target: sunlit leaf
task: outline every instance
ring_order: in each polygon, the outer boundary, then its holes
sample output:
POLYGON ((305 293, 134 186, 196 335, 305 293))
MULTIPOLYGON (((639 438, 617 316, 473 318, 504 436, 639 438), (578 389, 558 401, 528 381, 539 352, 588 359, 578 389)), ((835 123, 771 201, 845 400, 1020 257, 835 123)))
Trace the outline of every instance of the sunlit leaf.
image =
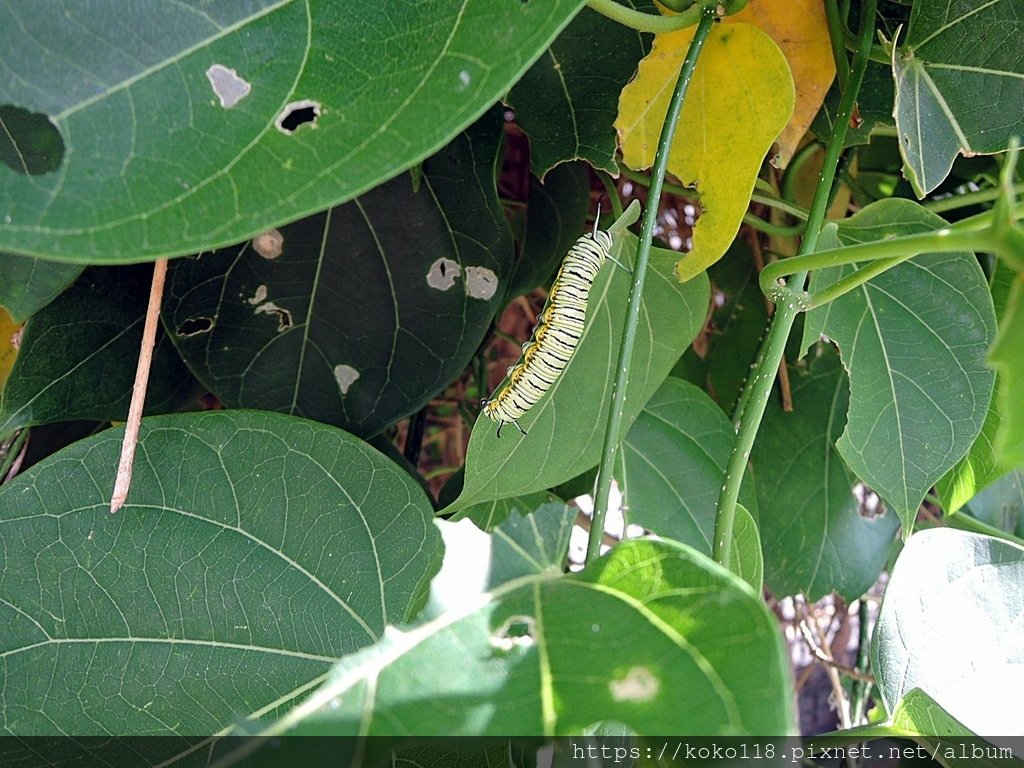
MULTIPOLYGON (((667 169, 685 184, 697 186, 703 211, 693 231, 693 249, 678 263, 677 276, 684 281, 703 271, 723 255, 736 234, 764 156, 792 116, 795 96, 793 82, 785 57, 767 34, 745 23, 713 26, 698 63, 683 107, 667 169)), ((694 30, 690 29, 657 36, 651 53, 641 62, 637 76, 622 92, 616 124, 626 165, 637 170, 652 165, 670 97, 694 30)))

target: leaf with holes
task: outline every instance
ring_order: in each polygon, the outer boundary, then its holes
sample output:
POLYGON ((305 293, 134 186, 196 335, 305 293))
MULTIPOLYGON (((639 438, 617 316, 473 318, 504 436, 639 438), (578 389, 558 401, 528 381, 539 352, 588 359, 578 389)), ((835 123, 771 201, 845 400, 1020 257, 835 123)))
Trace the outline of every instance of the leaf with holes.
POLYGON ((424 164, 418 190, 405 174, 343 206, 261 235, 249 243, 174 263, 163 316, 183 357, 200 379, 227 405, 280 411, 336 425, 363 435, 374 434, 390 423, 419 409, 464 369, 490 325, 510 269, 512 243, 494 188, 494 165, 501 129, 500 115, 493 113, 424 164))
MULTIPOLYGON (((593 284, 588 304, 586 326, 573 358, 546 395, 519 421, 529 435, 524 437, 511 427, 498 439, 494 422, 484 417, 477 418, 468 447, 463 492, 447 511, 455 511, 471 504, 543 490, 574 477, 598 463, 631 281, 630 276, 607 261, 593 284)), ((650 396, 654 393, 702 325, 708 301, 709 285, 705 277, 682 286, 671 272, 677 253, 653 248, 626 398, 625 426, 631 424, 650 396)), ((621 264, 631 264, 637 247, 637 238, 628 232, 617 238, 611 253, 621 264)))
POLYGON ((388 633, 379 644, 341 660, 323 686, 284 718, 267 726, 263 733, 508 735, 578 734, 599 721, 614 720, 641 734, 722 735, 786 733, 791 726, 789 665, 773 615, 750 586, 694 550, 668 542, 637 540, 624 542, 580 573, 565 575, 558 569, 533 570, 512 548, 502 551, 493 537, 448 531, 469 523, 444 524, 446 551, 444 566, 434 583, 426 622, 388 633), (587 653, 581 653, 580 637, 587 637, 587 653), (517 558, 507 569, 505 559, 517 558))
POLYGON ((767 581, 776 595, 806 594, 811 601, 835 591, 849 602, 861 596, 874 582, 885 565, 900 520, 894 513, 883 509, 878 516, 865 516, 852 490, 857 478, 851 473, 834 445, 845 427, 849 398, 849 385, 838 356, 830 345, 818 345, 804 364, 788 367, 793 407, 788 413, 776 401, 769 402, 751 456, 755 472, 767 581))
POLYGON ((1024 36, 1024 21, 1018 0, 934 0, 914 4, 905 43, 893 51, 893 74, 896 86, 895 116, 905 174, 920 198, 934 189, 947 177, 956 155, 990 154, 1007 150, 1010 137, 1024 135, 1024 55, 1018 41, 1024 36))
POLYGON ((353 198, 435 153, 504 95, 583 5, 583 0, 400 3, 348 0, 343 10, 329 2, 298 3, 257 0, 203 4, 109 2, 93 7, 43 0, 29 5, 7 4, 0 7, 0 40, 5 72, 0 85, 0 250, 77 262, 123 262, 184 254, 225 246, 353 198))
POLYGON ((368 446, 339 430, 281 415, 224 411, 159 417, 144 420, 128 504, 115 516, 106 511, 123 431, 111 429, 53 455, 0 489, 0 602, 5 630, 0 636, 5 735, 168 735, 211 734, 229 726, 241 715, 253 716, 293 704, 317 685, 336 659, 378 640, 387 624, 409 620, 423 603, 427 582, 440 564, 441 547, 427 497, 405 473, 368 446))
MULTIPOLYGON (((992 298, 975 255, 966 253, 924 254, 902 263, 821 308, 808 313, 804 333, 805 347, 824 334, 836 342, 850 377, 850 403, 847 425, 836 445, 848 467, 897 511, 906 532, 912 528, 921 500, 938 479, 967 453, 980 431, 988 410, 995 376, 984 360, 996 330, 992 298)), ((945 220, 909 200, 890 199, 871 204, 838 225, 827 225, 818 241, 820 250, 933 230, 945 226, 945 220)), ((812 275, 811 289, 817 291, 854 272, 855 265, 818 270, 812 275)))
MULTIPOLYGON (((74 419, 123 420, 127 415, 139 352, 152 268, 141 266, 87 269, 70 289, 31 317, 22 331, 20 347, 9 382, 0 394, 0 436, 20 427, 74 419)), ((161 413, 181 409, 198 396, 196 383, 169 340, 161 334, 154 352, 146 402, 146 413, 161 413)))

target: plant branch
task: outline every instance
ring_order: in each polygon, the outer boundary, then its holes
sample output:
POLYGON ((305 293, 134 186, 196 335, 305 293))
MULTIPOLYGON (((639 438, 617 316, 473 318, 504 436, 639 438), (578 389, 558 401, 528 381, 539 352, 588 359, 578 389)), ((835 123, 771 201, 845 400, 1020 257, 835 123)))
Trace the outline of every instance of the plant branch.
POLYGON ((654 230, 658 215, 658 207, 671 146, 682 105, 701 51, 716 17, 716 11, 712 5, 704 9, 681 68, 664 122, 654 162, 647 204, 643 217, 621 345, 596 488, 592 529, 588 539, 587 562, 599 557, 603 529, 608 506, 615 456, 619 442, 624 410, 625 392, 640 317, 642 296, 654 230))
MULTIPOLYGON (((744 388, 736 414, 738 421, 738 433, 726 470, 725 480, 718 503, 713 544, 714 559, 725 567, 730 567, 737 499, 749 456, 769 398, 776 372, 782 363, 786 342, 800 310, 794 302, 778 303, 752 374, 744 388)), ((867 65, 874 28, 877 0, 864 0, 861 6, 861 28, 858 48, 825 154, 820 177, 811 206, 804 237, 798 255, 811 253, 815 250, 819 233, 825 218, 832 187, 850 120, 867 65)), ((806 272, 793 275, 792 284, 802 290, 806 277, 806 272)))
POLYGON ((694 5, 677 15, 667 16, 644 13, 623 5, 613 0, 588 0, 587 5, 593 10, 616 22, 641 32, 657 33, 667 33, 690 27, 697 24, 702 15, 703 8, 699 5, 694 5))
POLYGON ((144 326, 139 358, 124 435, 119 463, 110 505, 110 512, 115 513, 124 505, 130 488, 134 461, 153 352, 167 265, 166 259, 158 259, 154 264, 154 268, 144 326))

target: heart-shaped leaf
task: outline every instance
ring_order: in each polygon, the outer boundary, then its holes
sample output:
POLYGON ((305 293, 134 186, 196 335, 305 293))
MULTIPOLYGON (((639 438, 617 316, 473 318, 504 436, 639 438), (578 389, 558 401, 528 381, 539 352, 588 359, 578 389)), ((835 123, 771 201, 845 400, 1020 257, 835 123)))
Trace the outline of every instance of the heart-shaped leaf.
POLYGON ((45 306, 70 285, 80 275, 84 268, 82 265, 45 261, 32 258, 0 253, 0 305, 7 309, 13 319, 18 322, 23 322, 40 309, 45 306))

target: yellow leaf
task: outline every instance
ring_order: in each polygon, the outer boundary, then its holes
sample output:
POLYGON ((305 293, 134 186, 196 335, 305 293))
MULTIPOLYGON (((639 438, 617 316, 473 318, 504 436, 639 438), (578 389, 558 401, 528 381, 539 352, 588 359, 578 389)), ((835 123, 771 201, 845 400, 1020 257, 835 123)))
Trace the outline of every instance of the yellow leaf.
POLYGON ((725 23, 749 23, 767 33, 781 49, 787 60, 796 88, 795 108, 791 119, 778 138, 779 152, 776 162, 781 168, 786 166, 821 106, 835 75, 835 61, 833 57, 822 0, 758 0, 748 3, 743 10, 724 19, 725 23))
MULTIPOLYGON (((704 47, 687 94, 669 157, 668 170, 683 183, 699 189, 703 211, 693 231, 693 249, 676 266, 677 275, 683 282, 705 270, 724 254, 737 232, 763 158, 791 116, 794 103, 794 87, 785 58, 770 36, 747 24, 715 25, 704 47)), ((616 125, 626 165, 637 170, 651 166, 671 94, 693 32, 692 28, 656 37, 651 53, 641 61, 636 78, 622 91, 616 125)))
POLYGON ((0 391, 6 382, 17 356, 16 336, 21 325, 14 322, 5 308, 0 307, 0 391))

